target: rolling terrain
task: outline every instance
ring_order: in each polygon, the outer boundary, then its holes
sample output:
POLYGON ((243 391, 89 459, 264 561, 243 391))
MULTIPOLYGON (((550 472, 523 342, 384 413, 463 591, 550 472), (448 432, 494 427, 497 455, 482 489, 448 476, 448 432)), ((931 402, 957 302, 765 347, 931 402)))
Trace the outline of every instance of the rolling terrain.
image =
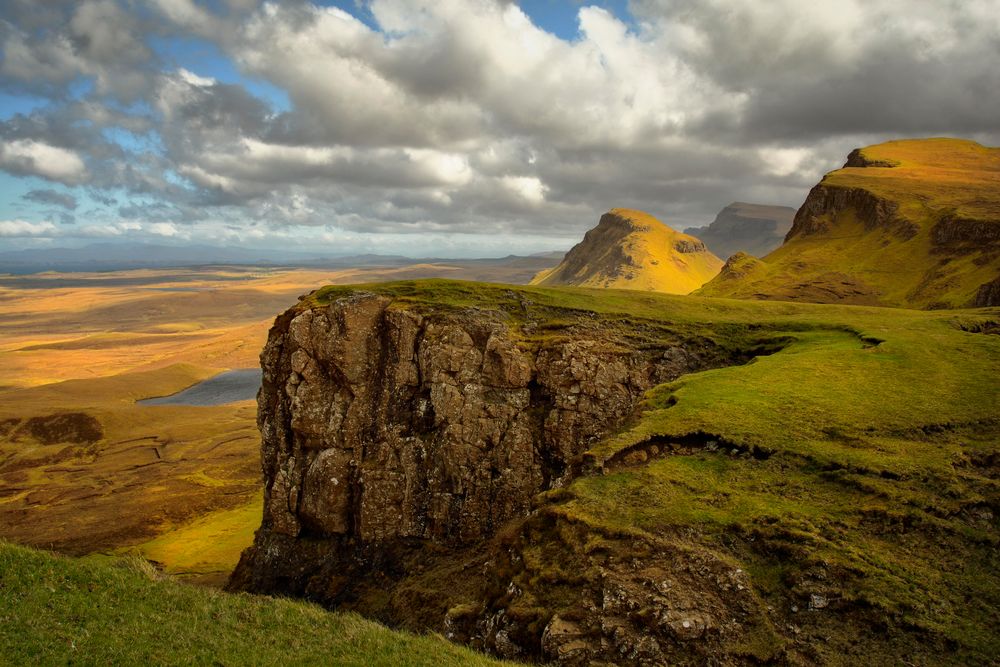
POLYGON ((699 295, 928 308, 960 308, 1000 304, 1000 150, 957 138, 893 141, 853 151, 843 168, 827 174, 812 190, 798 213, 784 244, 761 260, 742 253, 731 258, 719 276, 700 290, 699 295))
POLYGON ((647 213, 628 209, 615 208, 602 216, 598 225, 586 233, 584 240, 569 251, 558 266, 539 273, 530 284, 553 286, 559 285, 646 290, 685 295, 701 286, 717 274, 723 265, 722 261, 706 249, 705 244, 693 237, 675 231, 647 213))
POLYGON ((683 297, 636 291, 494 286, 446 280, 321 288, 278 318, 262 357, 265 373, 259 414, 266 488, 263 524, 229 584, 234 589, 302 595, 418 631, 431 629, 505 657, 566 663, 986 664, 1000 649, 1000 550, 1000 420, 996 410, 1000 389, 1000 310, 933 311, 683 297))
POLYGON ((526 281, 551 259, 539 257, 419 265, 324 270, 247 267, 217 267, 64 274, 51 273, 0 277, 0 537, 75 555, 136 549, 168 572, 196 582, 221 586, 251 538, 260 516, 259 434, 255 424, 256 407, 251 394, 244 401, 212 406, 144 405, 136 401, 173 394, 226 370, 259 367, 259 355, 275 313, 320 284, 419 276, 459 276, 489 280, 526 281))

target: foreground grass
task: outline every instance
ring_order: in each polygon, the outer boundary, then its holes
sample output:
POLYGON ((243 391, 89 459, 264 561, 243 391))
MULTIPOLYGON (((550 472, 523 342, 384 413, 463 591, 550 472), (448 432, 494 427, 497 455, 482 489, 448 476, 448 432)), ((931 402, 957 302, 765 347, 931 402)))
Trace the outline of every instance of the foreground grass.
POLYGON ((181 584, 161 577, 141 559, 114 560, 96 557, 70 559, 0 542, 0 665, 55 664, 137 664, 286 665, 303 664, 372 665, 479 665, 500 664, 437 637, 422 637, 396 632, 352 614, 330 613, 307 603, 215 591, 181 584))

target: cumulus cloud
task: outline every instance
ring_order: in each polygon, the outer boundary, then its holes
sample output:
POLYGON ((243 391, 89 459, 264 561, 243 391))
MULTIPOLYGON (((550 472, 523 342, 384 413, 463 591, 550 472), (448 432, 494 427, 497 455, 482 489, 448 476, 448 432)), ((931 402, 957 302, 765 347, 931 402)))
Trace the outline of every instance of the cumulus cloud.
MULTIPOLYGON (((931 0, 849 0, 809 3, 792 0, 632 0, 630 18, 584 3, 576 11, 577 37, 565 40, 536 26, 527 10, 508 0, 372 0, 362 3, 366 19, 304 0, 282 2, 157 0, 140 8, 126 0, 12 1, 0 26, 0 87, 49 96, 50 106, 0 123, 0 169, 88 188, 88 197, 109 209, 100 234, 141 233, 179 238, 199 225, 289 241, 307 227, 355 244, 367 234, 407 247, 397 239, 422 232, 445 244, 450 233, 493 243, 536 237, 541 244, 560 237, 566 246, 611 206, 643 207, 676 227, 704 224, 733 199, 799 205, 811 185, 856 146, 901 136, 958 135, 1000 144, 1000 0, 942 3, 931 0), (156 40, 198 37, 226 55, 243 76, 265 81, 288 94, 289 108, 277 109, 244 86, 167 62, 149 45, 156 40), (71 100, 66 86, 84 79, 92 84, 86 96, 71 100), (143 222, 138 229, 125 229, 115 216, 143 222)), ((41 193, 27 199, 39 205, 69 206, 41 193)))
POLYGON ((76 184, 82 182, 86 166, 80 156, 73 151, 32 140, 15 140, 0 144, 0 166, 14 174, 35 175, 69 184, 76 184))
POLYGON ((57 227, 52 223, 47 221, 37 222, 32 222, 20 220, 0 220, 0 237, 8 238, 43 237, 54 236, 57 232, 57 227))

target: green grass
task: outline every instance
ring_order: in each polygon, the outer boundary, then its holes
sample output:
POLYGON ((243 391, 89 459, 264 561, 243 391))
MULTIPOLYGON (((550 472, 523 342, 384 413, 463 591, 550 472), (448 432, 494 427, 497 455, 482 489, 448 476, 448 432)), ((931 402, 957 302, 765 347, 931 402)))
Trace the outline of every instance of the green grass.
POLYGON ((224 585, 239 559, 241 553, 252 543, 255 530, 259 527, 262 513, 262 498, 258 497, 252 503, 232 509, 216 511, 201 517, 185 525, 164 532, 152 540, 136 547, 130 547, 126 551, 136 551, 171 575, 203 584, 224 585))
MULTIPOLYGON (((1000 652, 1000 366, 1000 336, 976 332, 995 330, 1000 310, 931 311, 688 297, 615 290, 525 287, 433 280, 322 288, 298 304, 299 309, 321 307, 361 289, 395 298, 393 307, 425 311, 478 309, 505 312, 526 350, 571 335, 564 326, 582 319, 617 326, 637 345, 704 338, 734 353, 763 346, 773 353, 748 363, 691 374, 648 391, 638 417, 587 453, 592 472, 541 498, 519 585, 535 594, 532 609, 510 610, 544 621, 577 599, 583 578, 601 576, 589 557, 604 553, 627 559, 637 543, 716 554, 749 572, 755 591, 782 621, 766 620, 747 651, 765 661, 789 641, 785 621, 801 626, 817 652, 814 661, 843 662, 841 650, 863 651, 875 663, 906 655, 915 663, 985 663, 1000 652), (718 452, 700 448, 631 465, 615 463, 621 453, 652 442, 681 442, 693 438, 722 440, 718 452), (803 605, 817 572, 838 591, 837 609, 786 617, 792 604, 803 605), (732 448, 756 450, 761 458, 731 453, 732 448), (857 632, 875 627, 863 640, 857 632)), ((310 605, 202 590, 158 578, 146 567, 96 559, 69 561, 11 546, 0 547, 0 655, 14 664, 167 662, 211 663, 468 664, 486 660, 435 638, 395 633, 351 615, 330 614, 310 605)), ((208 523, 190 525, 191 538, 212 538, 208 523)), ((420 585, 450 587, 452 580, 423 578, 420 585)))
POLYGON ((393 631, 352 614, 331 613, 308 603, 240 594, 231 594, 177 583, 159 575, 141 559, 116 560, 98 557, 70 559, 0 542, 0 664, 15 665, 189 664, 194 665, 481 665, 500 664, 434 636, 422 637, 393 631))
MULTIPOLYGON (((421 309, 478 308, 507 311, 516 325, 531 318, 546 323, 524 334, 526 341, 551 335, 579 309, 594 312, 600 320, 645 324, 652 338, 664 328, 688 336, 704 336, 733 349, 767 340, 786 342, 782 350, 749 363, 691 374, 647 392, 640 417, 587 453, 593 471, 612 463, 618 453, 653 442, 681 442, 697 433, 726 443, 719 451, 654 457, 644 464, 610 467, 607 474, 584 475, 551 495, 543 511, 587 530, 595 543, 605 540, 627 549, 628 535, 657 540, 694 542, 715 553, 727 554, 754 576, 755 586, 768 603, 783 610, 808 598, 800 581, 818 568, 836 581, 847 609, 842 616, 812 615, 814 622, 840 617, 840 626, 825 626, 831 660, 840 646, 851 646, 854 624, 884 624, 894 631, 892 649, 933 656, 948 647, 950 662, 979 662, 1000 652, 1000 484, 995 463, 1000 455, 1000 336, 981 333, 1000 321, 1000 309, 934 311, 685 297, 609 290, 519 288, 439 281, 364 287, 397 298, 396 306, 421 309), (731 454, 732 447, 769 454, 765 459, 731 454)), ((563 553, 530 564, 531 581, 559 581, 586 565, 563 553)), ((349 293, 342 288, 323 288, 301 307, 316 307, 349 293)))

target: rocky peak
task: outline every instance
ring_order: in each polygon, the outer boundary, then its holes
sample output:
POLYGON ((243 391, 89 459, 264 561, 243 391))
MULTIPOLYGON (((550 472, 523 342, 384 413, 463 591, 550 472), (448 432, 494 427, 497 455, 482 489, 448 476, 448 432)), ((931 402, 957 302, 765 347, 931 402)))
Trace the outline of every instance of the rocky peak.
POLYGON ((597 226, 587 232, 583 240, 569 251, 558 266, 537 275, 532 284, 545 285, 566 285, 650 290, 686 294, 699 287, 718 272, 722 263, 699 239, 673 230, 649 214, 631 209, 615 208, 602 216, 597 226))
POLYGON ((782 246, 765 257, 766 269, 743 273, 741 280, 732 280, 733 271, 703 287, 702 295, 882 305, 940 309, 984 306, 997 303, 996 283, 1000 268, 1000 149, 961 139, 935 138, 892 141, 851 151, 843 168, 828 173, 811 191, 797 214, 782 246))
POLYGON ((863 148, 857 148, 850 152, 843 168, 891 168, 899 165, 899 162, 891 159, 877 159, 866 156, 863 148))

